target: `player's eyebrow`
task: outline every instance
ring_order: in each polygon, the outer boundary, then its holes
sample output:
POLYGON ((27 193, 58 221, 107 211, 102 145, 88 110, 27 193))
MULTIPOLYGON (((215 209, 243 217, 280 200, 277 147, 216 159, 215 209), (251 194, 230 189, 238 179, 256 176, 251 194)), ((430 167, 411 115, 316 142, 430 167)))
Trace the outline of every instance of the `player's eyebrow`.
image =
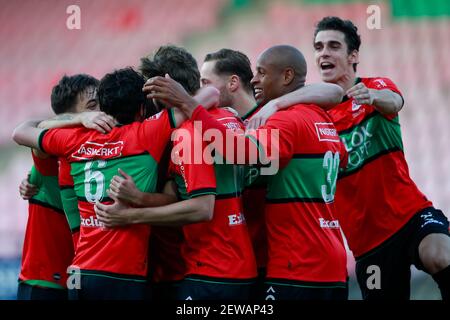
POLYGON ((341 42, 336 40, 332 40, 328 42, 329 44, 334 46, 339 45, 341 45, 341 42))

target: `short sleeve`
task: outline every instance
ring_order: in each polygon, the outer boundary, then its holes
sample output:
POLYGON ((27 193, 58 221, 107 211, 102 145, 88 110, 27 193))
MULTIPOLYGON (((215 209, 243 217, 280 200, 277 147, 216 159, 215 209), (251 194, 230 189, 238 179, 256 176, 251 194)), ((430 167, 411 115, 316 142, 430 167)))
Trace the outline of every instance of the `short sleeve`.
POLYGON ((216 195, 216 180, 215 173, 213 165, 204 163, 200 164, 189 164, 183 164, 183 171, 184 179, 187 195, 190 198, 192 198, 204 195, 216 195))
POLYGON ((210 194, 216 195, 216 179, 214 166, 212 162, 214 159, 205 159, 203 152, 205 149, 205 142, 197 146, 194 141, 193 134, 194 129, 192 125, 186 128, 178 129, 175 134, 175 140, 174 147, 172 151, 172 162, 169 168, 175 173, 175 179, 181 195, 185 198, 190 198, 210 194), (191 135, 190 143, 183 143, 183 139, 187 139, 187 134, 191 135), (200 147, 200 150, 196 150, 200 147))
POLYGON ((369 88, 380 90, 387 89, 399 94, 401 96, 403 95, 393 81, 388 78, 383 78, 379 77, 377 78, 371 78, 369 82, 365 85, 369 88))
MULTIPOLYGON (((367 87, 372 89, 381 90, 387 89, 399 94, 402 99, 402 100, 404 104, 404 99, 402 94, 398 88, 393 81, 388 78, 377 77, 375 78, 371 78, 366 84, 367 87)), ((384 117, 390 120, 394 119, 397 115, 399 113, 395 113, 393 114, 383 114, 384 117)))
POLYGON ((73 129, 51 129, 49 130, 44 130, 41 134, 39 138, 39 146, 42 151, 48 154, 60 157, 66 157, 70 151, 68 147, 72 143, 70 143, 73 139, 71 132, 73 132, 73 129))

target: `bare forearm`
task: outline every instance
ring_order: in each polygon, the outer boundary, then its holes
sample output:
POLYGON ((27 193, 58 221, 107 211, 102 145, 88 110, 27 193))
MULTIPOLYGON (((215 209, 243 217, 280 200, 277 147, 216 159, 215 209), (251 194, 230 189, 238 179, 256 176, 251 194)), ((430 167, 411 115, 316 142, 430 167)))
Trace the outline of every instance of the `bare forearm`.
POLYGON ((371 93, 374 97, 373 102, 373 106, 380 112, 384 114, 391 114, 399 112, 403 106, 403 101, 402 97, 398 94, 392 91, 387 89, 381 90, 370 89, 371 93))
POLYGON ((140 207, 156 207, 168 205, 177 202, 177 198, 176 196, 163 193, 150 193, 140 192, 136 197, 134 202, 133 200, 133 205, 140 207))
POLYGON ((39 145, 38 140, 39 136, 42 131, 42 129, 37 128, 38 124, 42 121, 31 120, 33 121, 27 121, 21 124, 13 130, 12 138, 17 144, 26 146, 32 148, 39 149, 39 145))
POLYGON ((326 110, 341 102, 343 97, 344 93, 343 89, 339 86, 334 84, 324 83, 318 83, 305 86, 301 88, 278 98, 274 101, 278 109, 282 109, 287 108, 293 105, 301 103, 306 104, 315 104, 326 110))
MULTIPOLYGON (((125 214, 130 216, 131 223, 140 223, 165 226, 177 226, 211 220, 214 207, 214 200, 202 201, 197 198, 174 203, 164 206, 149 208, 138 208, 126 209, 125 214)), ((204 196, 207 197, 215 197, 213 196, 204 196)))
POLYGON ((48 129, 59 128, 76 126, 81 124, 81 119, 77 114, 69 113, 64 113, 66 114, 62 114, 58 115, 51 119, 45 120, 40 123, 39 123, 38 127, 44 129, 48 129))

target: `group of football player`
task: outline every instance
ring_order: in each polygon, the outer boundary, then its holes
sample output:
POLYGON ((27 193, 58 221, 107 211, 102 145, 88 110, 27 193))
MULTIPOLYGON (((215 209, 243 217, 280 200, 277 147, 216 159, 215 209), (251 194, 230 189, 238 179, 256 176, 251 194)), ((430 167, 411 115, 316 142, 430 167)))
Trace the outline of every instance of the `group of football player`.
POLYGON ((410 299, 411 264, 433 276, 445 301, 450 299, 450 244, 448 219, 419 190, 409 175, 401 137, 399 113, 404 103, 402 93, 390 79, 383 77, 361 77, 356 76, 361 41, 357 28, 351 21, 327 16, 317 23, 313 41, 316 66, 323 82, 305 85, 307 66, 302 52, 290 45, 277 45, 266 49, 259 55, 253 73, 249 58, 237 50, 223 49, 206 55, 200 70, 195 59, 184 48, 168 45, 141 59, 139 70, 125 68, 108 73, 100 80, 85 74, 64 76, 52 90, 51 105, 56 117, 42 121, 25 121, 14 130, 13 138, 17 143, 31 148, 34 166, 19 188, 21 197, 29 201, 29 213, 19 278, 18 299, 127 300, 348 300, 347 256, 343 235, 356 260, 356 275, 363 299, 410 299))

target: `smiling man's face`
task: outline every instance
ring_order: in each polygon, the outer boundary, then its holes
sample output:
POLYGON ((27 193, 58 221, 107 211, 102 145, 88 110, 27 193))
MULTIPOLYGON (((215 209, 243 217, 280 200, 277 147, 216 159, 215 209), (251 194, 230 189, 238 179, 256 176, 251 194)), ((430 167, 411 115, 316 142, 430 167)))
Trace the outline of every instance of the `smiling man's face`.
POLYGON ((317 33, 314 43, 315 60, 320 74, 323 81, 332 83, 336 83, 341 79, 354 73, 353 66, 354 63, 358 63, 358 52, 355 50, 349 53, 344 33, 334 30, 325 30, 317 33))

